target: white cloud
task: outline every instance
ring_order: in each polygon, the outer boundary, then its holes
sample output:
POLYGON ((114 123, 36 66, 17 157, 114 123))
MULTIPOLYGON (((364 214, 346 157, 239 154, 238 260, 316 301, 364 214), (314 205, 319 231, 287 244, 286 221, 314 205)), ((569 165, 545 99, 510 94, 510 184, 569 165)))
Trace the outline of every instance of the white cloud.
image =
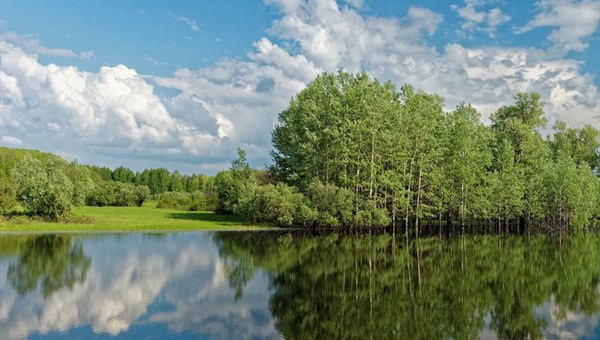
POLYGON ((156 66, 164 66, 169 64, 165 62, 161 62, 146 54, 145 53, 144 58, 147 60, 151 63, 156 66))
POLYGON ((6 41, 1 41, 0 46, 2 61, 0 69, 2 121, 3 128, 14 137, 30 145, 56 146, 55 152, 86 153, 72 149, 77 146, 111 147, 111 154, 125 156, 134 152, 142 154, 151 153, 150 158, 172 154, 169 150, 178 149, 189 155, 196 155, 203 150, 208 150, 218 158, 224 144, 218 136, 211 136, 193 126, 194 119, 178 119, 172 116, 163 102, 154 92, 153 86, 148 83, 134 70, 122 65, 102 67, 97 73, 86 72, 73 67, 62 67, 55 65, 42 65, 35 54, 29 53, 6 41))
MULTIPOLYGON (((578 312, 568 311, 564 306, 560 306, 556 301, 555 297, 551 297, 550 301, 546 302, 540 306, 534 309, 534 314, 537 318, 545 321, 546 327, 543 329, 544 337, 550 339, 590 339, 595 338, 595 329, 600 326, 600 314, 587 315, 583 312, 578 312)), ((600 294, 600 284, 597 289, 597 294, 600 294)))
POLYGON ((358 9, 359 9, 363 8, 364 4, 364 0, 344 0, 345 2, 354 7, 358 9))
MULTIPOLYGON (((268 4, 278 7, 280 16, 267 31, 269 35, 257 40, 244 59, 222 58, 210 66, 196 69, 182 68, 167 76, 139 75, 135 70, 123 65, 102 67, 98 72, 85 72, 76 68, 41 64, 34 53, 8 42, 2 42, 1 93, 2 123, 7 133, 28 145, 53 145, 50 150, 89 155, 91 159, 117 157, 144 168, 154 164, 198 161, 203 169, 218 169, 228 164, 237 146, 245 147, 254 166, 260 167, 269 162, 270 134, 280 112, 289 104, 289 99, 322 71, 336 72, 339 68, 356 73, 363 69, 381 80, 391 80, 399 86, 409 83, 422 90, 439 94, 446 99, 446 109, 450 110, 461 101, 470 102, 483 113, 484 120, 500 106, 512 103, 516 91, 538 91, 546 103, 545 109, 550 118, 566 120, 573 125, 596 122, 600 109, 598 88, 594 85, 593 76, 582 71, 582 63, 535 48, 488 47, 467 48, 459 44, 447 44, 440 50, 428 43, 429 36, 436 32, 445 19, 427 8, 410 7, 404 17, 390 18, 363 15, 354 7, 339 4, 332 0, 267 0, 268 4), (179 90, 175 96, 161 97, 156 94, 154 86, 179 90), (60 131, 45 131, 50 123, 60 127, 60 131)), ((502 13, 491 8, 489 1, 469 1, 465 4, 478 10, 464 15, 483 29, 503 23, 502 13), (477 6, 487 6, 485 12, 477 6)))
POLYGON ((490 37, 494 37, 498 27, 501 25, 510 21, 511 17, 503 13, 501 9, 497 7, 489 9, 488 11, 483 10, 479 12, 476 8, 487 4, 486 1, 465 0, 465 7, 460 7, 457 5, 451 5, 452 9, 457 12, 460 17, 464 19, 464 22, 461 27, 468 32, 472 32, 476 30, 486 32, 490 37))
POLYGON ((552 45, 549 52, 559 57, 566 55, 570 51, 582 52, 590 46, 585 40, 597 31, 600 21, 600 6, 598 0, 542 0, 536 3, 537 7, 540 12, 522 28, 518 32, 526 32, 539 27, 558 27, 551 32, 548 38, 552 45))
MULTIPOLYGON (((425 91, 438 93, 446 98, 447 109, 451 109, 461 101, 471 102, 482 111, 485 118, 500 106, 512 103, 516 91, 539 91, 547 103, 546 110, 551 117, 565 119, 572 124, 591 123, 599 107, 598 92, 590 75, 581 74, 581 63, 574 60, 554 58, 537 49, 486 47, 469 49, 457 44, 447 44, 444 50, 438 52, 422 39, 423 35, 432 34, 443 19, 437 14, 422 8, 410 8, 407 17, 394 20, 363 16, 351 9, 339 8, 333 1, 316 3, 309 1, 296 6, 287 6, 287 2, 279 3, 284 16, 275 22, 270 32, 279 38, 289 41, 291 46, 298 46, 299 53, 295 55, 280 48, 292 57, 303 57, 318 70, 334 71, 340 68, 352 71, 358 71, 363 68, 376 77, 393 80, 397 84, 409 83, 425 91)), ((498 24, 500 12, 492 9, 480 17, 482 23, 498 24)), ((468 1, 467 6, 490 5, 484 1, 468 1)))

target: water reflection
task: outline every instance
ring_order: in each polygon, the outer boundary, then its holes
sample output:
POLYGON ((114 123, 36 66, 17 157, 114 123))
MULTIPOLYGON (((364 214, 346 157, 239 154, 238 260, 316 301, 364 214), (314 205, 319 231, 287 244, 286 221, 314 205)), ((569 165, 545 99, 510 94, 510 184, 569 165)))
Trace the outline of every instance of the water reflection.
POLYGON ((225 257, 234 256, 270 273, 273 292, 270 298, 270 308, 278 330, 287 338, 333 338, 340 339, 389 338, 434 339, 448 338, 463 339, 486 337, 513 339, 552 337, 569 338, 597 338, 600 334, 598 322, 600 317, 600 238, 590 235, 575 235, 562 241, 543 237, 515 237, 477 236, 446 240, 430 238, 403 244, 388 235, 374 236, 356 236, 294 237, 283 235, 267 237, 263 234, 242 234, 218 233, 216 237, 225 257))
POLYGON ((441 338, 600 338, 600 236, 574 235, 568 238, 476 236, 451 239, 426 238, 408 244, 389 235, 338 235, 318 236, 277 231, 259 232, 178 233, 153 236, 139 234, 71 236, 39 235, 26 238, 0 236, 0 339, 18 339, 33 336, 88 337, 207 338, 221 339, 282 338, 300 339, 331 338, 341 339, 386 338, 434 339, 441 338))
MULTIPOLYGON (((85 281, 70 288, 58 290, 47 296, 33 291, 21 297, 7 280, 8 269, 17 257, 4 257, 0 262, 0 339, 20 339, 35 335, 88 338, 95 334, 108 338, 114 336, 136 339, 140 337, 160 339, 167 337, 193 338, 202 337, 219 339, 236 338, 279 338, 270 317, 265 322, 265 315, 269 315, 267 278, 257 273, 246 285, 244 296, 234 303, 236 293, 230 289, 224 273, 224 265, 208 233, 181 233, 158 238, 141 235, 121 235, 73 237, 83 245, 84 253, 92 259, 85 281)), ((21 243, 20 250, 28 241, 14 240, 21 243)), ((2 243, 7 244, 6 235, 2 243)))
POLYGON ((7 278, 19 295, 23 296, 36 288, 40 285, 42 293, 46 297, 58 290, 65 287, 72 289, 76 283, 84 283, 91 261, 84 253, 80 241, 73 244, 71 236, 57 235, 40 235, 29 238, 20 248, 17 260, 9 265, 7 272, 7 278))

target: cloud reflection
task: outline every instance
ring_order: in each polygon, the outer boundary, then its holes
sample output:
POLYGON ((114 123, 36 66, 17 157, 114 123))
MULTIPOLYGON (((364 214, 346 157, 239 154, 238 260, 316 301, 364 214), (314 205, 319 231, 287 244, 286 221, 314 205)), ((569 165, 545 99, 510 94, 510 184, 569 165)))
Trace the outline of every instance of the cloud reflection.
POLYGON ((86 253, 93 259, 85 283, 74 286, 71 290, 63 288, 46 298, 37 290, 21 298, 5 279, 9 260, 0 261, 0 332, 2 339, 22 339, 39 332, 43 334, 52 331, 65 332, 75 327, 90 326, 94 333, 120 334, 127 331, 142 319, 164 324, 172 331, 188 331, 205 334, 215 338, 277 337, 268 309, 268 291, 265 277, 257 276, 248 286, 246 295, 234 304, 234 294, 229 287, 224 276, 223 264, 209 238, 209 234, 182 234, 153 238, 136 235, 86 238, 82 240, 86 253), (159 306, 162 310, 155 306, 157 301, 167 301, 159 306))

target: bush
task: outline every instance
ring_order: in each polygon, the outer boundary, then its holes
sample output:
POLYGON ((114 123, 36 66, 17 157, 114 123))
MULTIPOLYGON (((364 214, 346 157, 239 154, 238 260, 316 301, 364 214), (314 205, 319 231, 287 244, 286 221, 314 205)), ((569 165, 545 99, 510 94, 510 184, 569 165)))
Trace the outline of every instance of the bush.
POLYGON ((308 227, 313 225, 317 217, 317 213, 310 205, 308 199, 294 188, 282 183, 276 185, 270 184, 257 187, 247 187, 246 190, 242 191, 239 199, 234 209, 234 213, 248 221, 255 222, 268 222, 282 227, 303 226, 308 227))
POLYGON ((351 225, 356 222, 353 215, 353 209, 356 199, 355 194, 349 190, 332 185, 326 185, 318 181, 314 181, 309 186, 307 190, 307 196, 311 203, 315 207, 317 214, 317 223, 319 227, 337 227, 351 225))
POLYGON ((144 185, 138 186, 128 183, 109 181, 107 182, 101 182, 86 198, 86 204, 90 206, 141 206, 145 200, 149 197, 150 191, 148 187, 144 185))
POLYGON ((165 192, 159 196, 158 202, 157 204, 157 208, 168 208, 182 210, 190 210, 192 203, 192 199, 191 194, 182 192, 165 192))
POLYGON ((205 192, 198 190, 191 194, 191 204, 189 208, 190 211, 215 211, 218 207, 218 203, 217 198, 215 194, 211 192, 205 192))

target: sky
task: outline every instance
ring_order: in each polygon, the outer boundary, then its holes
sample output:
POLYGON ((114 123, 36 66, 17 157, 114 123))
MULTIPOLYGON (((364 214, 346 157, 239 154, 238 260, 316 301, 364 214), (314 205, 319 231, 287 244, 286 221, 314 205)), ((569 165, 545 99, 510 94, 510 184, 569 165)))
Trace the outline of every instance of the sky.
POLYGON ((68 160, 113 168, 122 164, 138 172, 146 168, 164 167, 184 173, 213 173, 228 168, 239 146, 247 152, 250 165, 260 169, 271 163, 271 134, 279 113, 289 105, 290 99, 320 73, 341 70, 356 72, 363 70, 382 81, 391 80, 398 88, 407 83, 420 90, 444 97, 444 110, 451 111, 461 102, 471 103, 481 113, 484 123, 499 106, 513 104, 515 92, 540 92, 550 126, 559 119, 576 128, 588 123, 600 129, 600 0, 466 0, 460 1, 414 0, 289 0, 159 1, 1 0, 0 9, 0 145, 53 152, 68 160))

